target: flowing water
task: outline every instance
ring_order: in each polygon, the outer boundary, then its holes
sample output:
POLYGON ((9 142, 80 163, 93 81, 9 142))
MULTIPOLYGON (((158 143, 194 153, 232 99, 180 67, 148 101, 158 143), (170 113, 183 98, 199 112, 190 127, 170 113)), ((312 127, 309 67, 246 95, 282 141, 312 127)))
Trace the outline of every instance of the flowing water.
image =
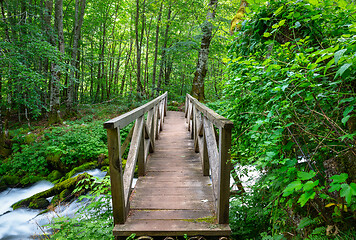
MULTIPOLYGON (((11 205, 21 200, 29 197, 35 194, 51 188, 54 186, 51 182, 45 181, 41 181, 27 188, 10 188, 0 193, 0 240, 17 240, 36 239, 35 236, 42 235, 46 232, 46 229, 42 226, 49 223, 54 216, 66 216, 70 217, 74 215, 83 203, 79 203, 75 201, 70 204, 60 206, 56 208, 55 212, 51 211, 45 214, 37 215, 43 210, 38 210, 26 208, 23 208, 12 210, 11 205)), ((85 171, 91 175, 97 177, 102 178, 107 174, 97 169, 85 171)))

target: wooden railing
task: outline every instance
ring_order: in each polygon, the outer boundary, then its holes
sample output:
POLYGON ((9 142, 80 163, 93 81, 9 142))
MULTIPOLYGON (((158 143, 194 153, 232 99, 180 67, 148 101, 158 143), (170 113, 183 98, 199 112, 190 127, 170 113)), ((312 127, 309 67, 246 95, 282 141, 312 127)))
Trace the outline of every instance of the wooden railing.
POLYGON ((230 159, 231 137, 231 133, 233 126, 233 122, 219 115, 212 110, 205 106, 187 93, 185 108, 185 116, 187 119, 188 129, 191 133, 191 138, 194 139, 194 143, 195 151, 200 153, 200 157, 202 164, 202 169, 205 176, 211 176, 215 200, 215 205, 218 223, 224 224, 229 222, 229 205, 230 183, 230 176, 231 164, 230 159))
POLYGON ((159 133, 163 128, 163 123, 167 108, 167 92, 148 103, 129 112, 108 121, 103 124, 107 130, 108 142, 108 150, 110 166, 110 171, 113 211, 114 224, 124 224, 126 220, 130 207, 129 199, 132 188, 131 189, 136 164, 138 164, 138 176, 145 176, 146 162, 149 152, 153 152, 155 147, 155 141, 158 137, 159 133), (134 121, 136 122, 121 146, 120 130, 129 124, 134 121), (130 144, 130 147, 124 172, 122 166, 122 156, 126 149, 130 144))

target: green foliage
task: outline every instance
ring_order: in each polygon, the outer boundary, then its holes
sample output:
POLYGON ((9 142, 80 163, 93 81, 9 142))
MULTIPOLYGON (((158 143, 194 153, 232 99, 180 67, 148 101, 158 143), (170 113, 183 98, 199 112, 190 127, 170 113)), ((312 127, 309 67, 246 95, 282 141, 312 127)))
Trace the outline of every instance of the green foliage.
MULTIPOLYGON (((54 230, 54 233, 50 239, 65 240, 69 239, 73 240, 90 239, 94 240, 99 239, 114 239, 112 232, 113 225, 112 208, 110 203, 111 199, 110 184, 110 177, 106 177, 103 179, 96 179, 92 182, 93 190, 87 195, 81 196, 78 200, 83 202, 83 206, 77 213, 74 218, 60 217, 55 218, 52 223, 47 226, 54 230)), ((76 192, 81 191, 82 186, 87 186, 86 184, 82 185, 79 181, 80 186, 73 191, 76 192)))
MULTIPOLYGON (((77 166, 87 162, 96 160, 100 154, 107 155, 106 136, 106 132, 102 125, 103 121, 93 121, 95 122, 84 123, 76 122, 69 125, 49 128, 38 133, 36 140, 27 145, 27 136, 32 134, 23 135, 22 132, 15 131, 13 139, 13 155, 9 158, 3 161, 0 166, 0 175, 10 174, 14 174, 20 177, 29 176, 45 177, 49 174, 51 170, 55 169, 63 173, 65 173, 77 166)), ((23 178, 28 180, 22 184, 33 183, 39 179, 33 179, 23 178)))
MULTIPOLYGON (((333 1, 286 1, 282 0, 260 5, 259 9, 247 16, 241 31, 236 34, 227 59, 229 80, 225 82, 224 99, 209 105, 226 117, 234 121, 235 127, 232 150, 233 164, 254 165, 264 173, 254 187, 259 190, 254 193, 262 196, 260 205, 264 205, 271 222, 271 228, 253 232, 247 237, 254 238, 264 231, 266 237, 279 238, 284 235, 306 237, 328 225, 337 226, 341 232, 354 227, 354 212, 356 208, 355 188, 356 174, 355 142, 356 130, 354 106, 356 102, 356 87, 355 83, 356 69, 356 26, 352 17, 356 6, 333 1), (310 224, 303 223, 300 219, 310 219, 310 224)), ((253 221, 250 213, 245 222, 253 221)), ((237 209, 232 216, 240 216, 237 209)), ((324 236, 331 233, 323 232, 324 236)))

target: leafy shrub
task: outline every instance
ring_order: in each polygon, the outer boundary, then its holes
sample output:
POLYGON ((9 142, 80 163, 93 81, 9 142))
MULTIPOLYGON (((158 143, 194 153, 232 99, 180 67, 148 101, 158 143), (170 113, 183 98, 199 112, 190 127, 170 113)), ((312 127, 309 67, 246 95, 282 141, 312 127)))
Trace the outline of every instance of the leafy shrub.
MULTIPOLYGON (((228 69, 229 79, 225 85, 223 100, 209 105, 236 123, 232 150, 233 163, 252 165, 263 171, 263 175, 258 183, 259 191, 254 193, 263 195, 260 205, 266 204, 271 223, 271 230, 262 229, 267 240, 269 234, 278 238, 285 236, 306 238, 318 230, 324 235, 340 234, 355 227, 356 193, 356 159, 355 155, 356 117, 354 109, 356 101, 355 95, 356 57, 356 25, 352 16, 355 11, 355 4, 346 5, 346 1, 282 1, 271 1, 265 5, 261 5, 257 12, 250 15, 237 35, 229 50, 228 69), (327 227, 333 227, 334 231, 326 231, 327 227)), ((262 232, 255 231, 256 237, 262 232)), ((252 216, 247 220, 253 220, 252 216)), ((247 235, 249 231, 244 229, 247 235)))
MULTIPOLYGON (((86 239, 92 240, 97 239, 114 239, 112 233, 113 223, 112 208, 110 203, 111 199, 110 184, 110 177, 106 177, 103 179, 95 179, 91 185, 95 187, 88 195, 82 196, 78 199, 85 203, 73 218, 65 217, 58 217, 54 219, 52 223, 47 226, 54 230, 55 234, 51 236, 51 239, 62 240, 72 239, 71 240, 79 239, 77 240, 86 239)), ((72 192, 81 191, 80 187, 76 189, 72 192)))

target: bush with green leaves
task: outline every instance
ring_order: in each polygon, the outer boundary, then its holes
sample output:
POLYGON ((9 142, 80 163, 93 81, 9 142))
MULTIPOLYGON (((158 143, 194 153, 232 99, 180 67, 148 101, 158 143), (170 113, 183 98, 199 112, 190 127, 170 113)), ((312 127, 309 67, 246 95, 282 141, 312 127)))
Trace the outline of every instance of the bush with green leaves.
MULTIPOLYGON (((260 190, 254 193, 263 195, 261 206, 265 202, 271 220, 271 229, 265 235, 306 238, 317 233, 330 236, 341 234, 350 229, 354 232, 356 203, 356 116, 355 112, 356 94, 356 26, 354 15, 356 8, 354 4, 347 4, 347 1, 287 1, 271 1, 248 15, 230 48, 227 62, 229 79, 225 85, 223 100, 210 105, 235 123, 235 130, 233 137, 232 155, 234 163, 253 165, 264 172, 256 186, 260 190), (308 224, 303 224, 306 218, 311 220, 308 224)), ((256 237, 261 233, 255 231, 256 237)))
MULTIPOLYGON (((102 179, 95 178, 95 181, 91 181, 92 191, 89 194, 79 197, 79 201, 85 201, 85 203, 73 218, 65 217, 60 217, 54 218, 52 222, 48 225, 55 233, 49 238, 59 240, 77 240, 86 239, 90 240, 103 239, 114 239, 112 234, 113 224, 113 219, 111 203, 110 180, 109 176, 102 179)), ((73 193, 83 190, 79 187, 75 189, 73 193)), ((84 181, 90 181, 87 179, 84 181)), ((80 183, 78 182, 78 187, 80 183)))

